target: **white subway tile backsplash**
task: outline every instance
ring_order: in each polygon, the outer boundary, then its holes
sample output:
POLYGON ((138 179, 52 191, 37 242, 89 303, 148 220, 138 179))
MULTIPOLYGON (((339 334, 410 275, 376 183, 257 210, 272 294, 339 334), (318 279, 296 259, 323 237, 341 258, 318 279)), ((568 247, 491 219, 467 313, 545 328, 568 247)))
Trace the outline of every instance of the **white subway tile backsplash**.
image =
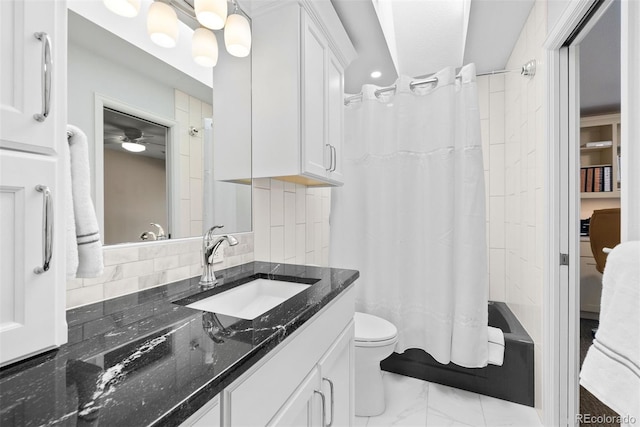
POLYGON ((180 255, 173 255, 171 256, 159 257, 153 259, 153 271, 157 272, 166 270, 176 268, 180 266, 180 255))
POLYGON ((283 182, 279 180, 271 179, 271 185, 270 198, 271 226, 284 226, 284 189, 283 182))
POLYGON ((296 192, 284 192, 284 255, 285 259, 295 258, 296 254, 296 192))
POLYGON ((306 187, 298 184, 296 186, 296 223, 301 224, 306 222, 306 187))
POLYGON ((296 240, 295 246, 296 254, 296 262, 299 264, 304 264, 306 261, 306 223, 296 224, 296 236, 295 234, 296 240))
POLYGON ((179 109, 185 112, 189 112, 189 98, 188 94, 176 89, 174 92, 175 106, 176 109, 179 109))
POLYGON ((154 272, 154 260, 143 260, 145 261, 130 262, 122 264, 122 277, 127 278, 141 276, 149 274, 154 272))
POLYGON ((139 252, 137 247, 132 247, 120 249, 116 247, 112 247, 108 248, 105 248, 103 258, 105 266, 120 264, 136 261, 139 259, 139 252))
POLYGON ((67 308, 72 308, 104 300, 104 284, 98 284, 91 286, 78 288, 76 289, 67 290, 67 308))
POLYGON ((273 262, 280 263, 284 262, 284 226, 270 226, 271 233, 270 252, 270 261, 273 262))
POLYGON ((255 259, 261 261, 269 261, 271 248, 270 215, 271 210, 270 199, 270 190, 254 187, 253 191, 254 229, 255 240, 254 247, 255 259))

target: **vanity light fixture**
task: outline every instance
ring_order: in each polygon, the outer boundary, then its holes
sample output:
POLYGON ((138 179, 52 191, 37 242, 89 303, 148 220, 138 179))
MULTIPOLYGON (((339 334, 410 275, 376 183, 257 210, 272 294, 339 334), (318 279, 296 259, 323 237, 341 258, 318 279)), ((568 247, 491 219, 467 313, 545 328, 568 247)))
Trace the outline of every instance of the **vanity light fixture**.
POLYGON ((111 11, 121 16, 128 17, 136 17, 140 10, 140 0, 103 0, 104 5, 111 11))
MULTIPOLYGON (((188 0, 154 0, 149 6, 147 18, 147 31, 152 41, 161 47, 172 48, 177 45, 179 30, 179 19, 194 30, 192 38, 192 56, 197 64, 207 67, 214 67, 217 63, 219 49, 217 43, 217 36, 210 30, 219 30, 224 28, 224 40, 226 49, 230 55, 238 57, 247 57, 251 50, 252 39, 250 23, 247 17, 237 4, 236 0, 193 0, 193 4, 188 0), (228 15, 228 1, 234 9, 231 15, 228 15)), ((102 0, 108 9, 121 16, 135 16, 140 9, 141 0, 102 0)))
POLYGON ((239 13, 237 4, 234 1, 235 7, 234 13, 228 16, 224 31, 224 38, 227 51, 232 55, 238 57, 245 57, 249 55, 251 47, 251 32, 250 25, 246 17, 239 13))
POLYGON ((227 0, 195 0, 194 4, 195 14, 198 22, 207 28, 217 30, 222 29, 225 25, 228 11, 227 4, 227 0))
POLYGON ((194 31, 192 39, 192 56, 197 64, 207 67, 213 67, 217 64, 218 56, 218 47, 216 35, 211 30, 201 27, 194 31))
POLYGON ((150 37, 153 42, 161 47, 170 48, 175 47, 177 43, 179 28, 177 15, 174 9, 168 4, 159 1, 155 1, 150 5, 147 18, 147 30, 150 37))
POLYGON ((128 151, 136 153, 145 151, 146 149, 145 145, 139 143, 131 142, 123 142, 122 144, 122 148, 128 151))

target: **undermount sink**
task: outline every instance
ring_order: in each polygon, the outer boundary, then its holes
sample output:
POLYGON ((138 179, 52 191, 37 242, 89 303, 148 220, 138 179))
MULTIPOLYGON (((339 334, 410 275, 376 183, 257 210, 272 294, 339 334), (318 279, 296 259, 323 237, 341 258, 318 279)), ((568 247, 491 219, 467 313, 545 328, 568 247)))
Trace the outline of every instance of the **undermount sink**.
POLYGON ((186 307, 235 317, 250 320, 254 319, 273 308, 308 288, 309 284, 267 279, 262 278, 257 279, 224 292, 208 297, 187 305, 186 307))

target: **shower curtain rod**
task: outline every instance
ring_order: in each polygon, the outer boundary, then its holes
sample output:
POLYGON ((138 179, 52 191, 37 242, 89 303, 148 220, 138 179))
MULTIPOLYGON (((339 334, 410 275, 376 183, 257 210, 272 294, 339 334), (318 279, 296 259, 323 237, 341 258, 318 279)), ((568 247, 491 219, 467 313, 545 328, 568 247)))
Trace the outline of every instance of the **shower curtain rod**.
MULTIPOLYGON (((491 75, 503 74, 513 72, 519 72, 523 76, 534 78, 536 71, 536 60, 534 59, 524 64, 520 69, 505 69, 476 74, 477 77, 491 75)), ((438 78, 436 77, 418 76, 415 81, 413 81, 409 84, 409 88, 413 91, 417 87, 438 83, 438 78)), ((375 91, 374 94, 377 98, 383 93, 395 91, 398 86, 394 85, 389 87, 383 88, 375 91)), ((362 99, 362 93, 361 93, 344 98, 344 105, 347 106, 353 101, 362 99)), ((455 79, 462 78, 458 74, 455 79)))

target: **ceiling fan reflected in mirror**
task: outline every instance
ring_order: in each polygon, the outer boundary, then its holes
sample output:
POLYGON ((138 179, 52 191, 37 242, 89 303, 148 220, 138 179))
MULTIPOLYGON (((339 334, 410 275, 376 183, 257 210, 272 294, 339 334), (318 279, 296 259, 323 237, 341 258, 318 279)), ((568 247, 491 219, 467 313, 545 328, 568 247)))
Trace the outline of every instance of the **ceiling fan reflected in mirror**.
POLYGON ((112 142, 121 143, 123 149, 133 152, 141 152, 146 150, 146 147, 143 142, 155 136, 151 135, 145 135, 140 129, 134 128, 124 128, 123 131, 124 135, 113 136, 106 139, 108 142, 112 142))

